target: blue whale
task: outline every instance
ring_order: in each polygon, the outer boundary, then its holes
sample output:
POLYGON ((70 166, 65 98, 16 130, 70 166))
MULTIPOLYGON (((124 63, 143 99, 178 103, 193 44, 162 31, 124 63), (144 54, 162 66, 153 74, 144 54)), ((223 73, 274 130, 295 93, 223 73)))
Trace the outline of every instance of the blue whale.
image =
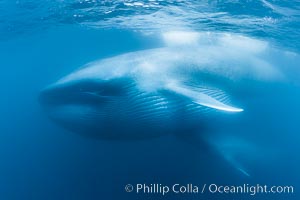
POLYGON ((129 53, 89 63, 84 67, 65 77, 43 90, 40 96, 40 101, 52 119, 75 132, 79 132, 101 138, 122 139, 131 138, 145 138, 185 130, 201 128, 206 125, 200 122, 205 120, 210 112, 237 114, 246 109, 243 99, 237 95, 248 93, 250 98, 251 93, 259 90, 261 83, 267 84, 286 81, 285 75, 280 68, 272 63, 269 57, 271 49, 268 43, 238 35, 189 32, 168 32, 163 35, 167 47, 129 53))
MULTIPOLYGON (((293 52, 278 50, 267 42, 239 35, 223 33, 177 32, 167 32, 162 35, 166 47, 129 53, 89 63, 45 88, 40 95, 40 102, 48 115, 52 120, 71 131, 93 138, 116 140, 143 139, 171 134, 178 135, 192 134, 205 135, 218 126, 218 121, 226 118, 235 119, 250 111, 253 106, 258 106, 256 100, 267 93, 268 88, 294 81, 299 74, 289 74, 282 63, 297 57, 293 52)), ((248 173, 237 164, 233 165, 247 175, 248 173)), ((226 156, 231 163, 236 163, 230 156, 226 156)))

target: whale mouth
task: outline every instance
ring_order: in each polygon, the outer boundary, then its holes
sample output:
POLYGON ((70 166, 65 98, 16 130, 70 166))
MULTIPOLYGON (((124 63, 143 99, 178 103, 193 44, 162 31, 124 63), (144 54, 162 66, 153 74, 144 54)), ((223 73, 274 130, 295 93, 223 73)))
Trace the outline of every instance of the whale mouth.
POLYGON ((106 124, 107 119, 110 119, 110 113, 106 110, 114 105, 115 105, 118 100, 126 95, 126 89, 128 86, 123 80, 101 80, 88 79, 84 80, 79 80, 62 83, 58 82, 48 87, 42 91, 39 96, 39 101, 43 109, 49 118, 67 130, 70 130, 86 136, 107 138, 114 137, 107 133, 106 129, 113 129, 106 124))
POLYGON ((52 107, 66 105, 86 105, 93 106, 91 105, 99 106, 102 104, 107 102, 114 97, 120 96, 124 93, 124 89, 121 84, 116 84, 116 80, 104 81, 84 80, 76 81, 63 84, 55 84, 45 89, 40 93, 39 98, 41 105, 48 107, 52 107))

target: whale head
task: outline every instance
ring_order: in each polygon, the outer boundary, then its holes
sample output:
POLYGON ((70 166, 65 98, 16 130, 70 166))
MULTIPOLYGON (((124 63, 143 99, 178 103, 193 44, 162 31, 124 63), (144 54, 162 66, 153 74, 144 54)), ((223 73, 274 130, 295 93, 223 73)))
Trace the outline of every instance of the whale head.
MULTIPOLYGON (((62 126, 72 131, 88 136, 97 137, 105 139, 129 137, 131 134, 138 138, 137 133, 132 133, 126 135, 122 133, 124 129, 129 129, 132 125, 128 119, 131 118, 136 120, 138 114, 140 115, 137 104, 135 109, 133 103, 135 94, 129 95, 129 93, 134 93, 134 83, 132 80, 125 78, 116 78, 109 80, 90 79, 86 79, 70 81, 63 84, 57 83, 43 90, 40 95, 40 101, 50 118, 62 126)), ((140 126, 146 126, 146 124, 140 124, 140 126)))

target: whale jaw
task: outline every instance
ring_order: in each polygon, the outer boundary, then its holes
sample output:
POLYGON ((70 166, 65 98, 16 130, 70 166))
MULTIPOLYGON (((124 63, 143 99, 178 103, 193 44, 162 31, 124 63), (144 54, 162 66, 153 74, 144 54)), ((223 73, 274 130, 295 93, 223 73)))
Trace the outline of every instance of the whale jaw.
POLYGON ((149 93, 141 92, 132 80, 124 79, 117 79, 115 80, 107 80, 103 81, 95 80, 86 80, 76 81, 64 84, 55 84, 42 91, 39 97, 40 103, 47 114, 53 121, 70 131, 75 132, 88 137, 103 139, 127 139, 141 139, 161 136, 176 130, 172 126, 172 122, 176 113, 175 105, 162 94, 157 92, 149 93))

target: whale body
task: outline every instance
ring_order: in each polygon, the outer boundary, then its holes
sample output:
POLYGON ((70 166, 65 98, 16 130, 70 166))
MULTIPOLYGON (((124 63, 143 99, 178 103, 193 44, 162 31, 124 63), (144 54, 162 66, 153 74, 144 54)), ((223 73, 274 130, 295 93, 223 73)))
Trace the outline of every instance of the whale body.
POLYGON ((50 118, 67 129, 84 135, 102 139, 136 139, 152 137, 173 133, 203 131, 207 128, 207 120, 228 115, 240 115, 247 107, 247 101, 253 99, 252 95, 263 91, 261 84, 269 85, 274 83, 283 82, 287 80, 284 70, 270 59, 277 53, 284 57, 290 57, 289 53, 276 51, 266 42, 238 35, 215 33, 181 32, 169 32, 162 35, 166 46, 159 48, 133 52, 89 63, 83 67, 49 86, 41 92, 40 101, 50 118))

